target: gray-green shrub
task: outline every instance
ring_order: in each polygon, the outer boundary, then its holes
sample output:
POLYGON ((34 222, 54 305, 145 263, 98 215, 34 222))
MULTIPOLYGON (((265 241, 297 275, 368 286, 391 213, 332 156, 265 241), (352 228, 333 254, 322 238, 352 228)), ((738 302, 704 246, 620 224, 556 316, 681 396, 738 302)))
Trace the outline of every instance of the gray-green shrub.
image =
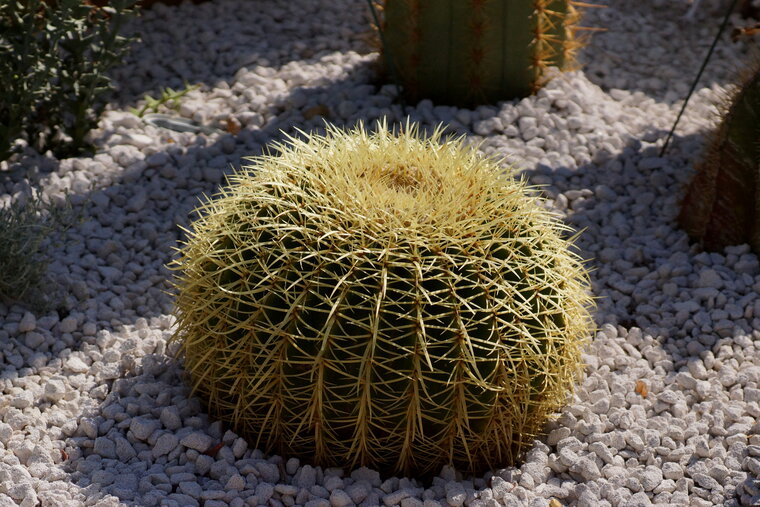
POLYGON ((21 138, 40 151, 52 150, 58 157, 72 156, 88 150, 86 135, 96 124, 104 106, 102 95, 112 87, 106 72, 120 60, 132 39, 118 35, 128 17, 135 13, 135 0, 110 0, 107 7, 98 7, 79 0, 0 0, 0 116, 0 160, 7 160, 14 152, 15 142, 21 138))
POLYGON ((68 199, 62 207, 45 202, 34 194, 26 199, 16 199, 5 205, 0 207, 0 271, 0 301, 6 303, 20 302, 39 308, 44 308, 51 302, 49 297, 54 291, 45 288, 46 297, 42 290, 49 258, 44 247, 47 239, 58 234, 63 234, 80 219, 80 215, 74 212, 68 199))

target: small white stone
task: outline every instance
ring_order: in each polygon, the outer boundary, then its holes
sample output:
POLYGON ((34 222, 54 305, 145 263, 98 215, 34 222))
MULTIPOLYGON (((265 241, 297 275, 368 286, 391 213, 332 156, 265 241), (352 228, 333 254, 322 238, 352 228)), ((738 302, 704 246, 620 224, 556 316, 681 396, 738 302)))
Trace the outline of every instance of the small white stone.
POLYGON ((353 502, 352 498, 344 491, 340 489, 336 489, 332 491, 329 499, 331 507, 346 507, 352 504, 353 502))
POLYGON ((754 403, 760 403, 760 389, 757 389, 749 387, 745 387, 743 390, 743 397, 745 402, 754 403))
POLYGON ((109 111, 106 116, 107 119, 111 121, 114 127, 122 127, 130 129, 139 127, 141 124, 140 118, 137 116, 131 113, 119 111, 109 111))
POLYGON ((13 428, 8 424, 4 422, 0 421, 0 443, 7 446, 8 441, 11 437, 13 433, 13 428))
POLYGON ((593 481, 599 479, 602 475, 595 461, 585 456, 580 458, 572 465, 569 468, 571 472, 579 474, 587 481, 593 481))
POLYGON ((499 117, 494 117, 477 121, 473 124, 473 129, 476 134, 483 136, 487 136, 504 130, 504 127, 499 117))
POLYGON ((711 490, 722 490, 722 488, 718 482, 713 478, 706 474, 702 473, 696 473, 691 476, 696 484, 703 488, 711 490))
MULTIPOLYGON (((203 454, 199 454, 196 459, 195 462, 196 473, 199 475, 207 475, 215 461, 213 457, 203 454)), ((154 456, 156 455, 156 451, 154 447, 154 456)), ((178 439, 177 442, 178 445, 178 439)), ((157 443, 158 446, 158 440, 157 443)))
POLYGON ((709 469, 708 472, 710 476, 720 483, 723 483, 727 479, 731 472, 727 467, 718 463, 713 463, 709 469))
POLYGON ((571 467, 577 463, 579 459, 578 455, 570 449, 566 448, 559 451, 558 456, 558 461, 567 467, 571 467))
POLYGON ((668 403, 666 404, 673 405, 679 401, 679 396, 675 392, 670 390, 667 390, 662 392, 657 396, 657 400, 661 402, 668 403))
POLYGON ((97 454, 104 458, 117 459, 115 444, 111 439, 104 436, 96 437, 94 444, 93 451, 97 454))
POLYGON ((34 403, 34 397, 31 391, 24 391, 13 396, 10 400, 10 405, 15 408, 22 409, 32 406, 34 403))
POLYGON ((26 346, 33 350, 37 349, 46 342, 45 336, 38 332, 34 331, 30 331, 26 333, 24 338, 24 342, 26 346))
POLYGON ((286 473, 290 475, 294 475, 297 471, 300 465, 300 462, 298 458, 290 457, 292 458, 289 458, 285 465, 286 473))
POLYGON ((232 475, 228 480, 225 485, 225 489, 230 490, 242 490, 245 488, 246 482, 244 478, 238 473, 232 475))
POLYGON ((135 133, 128 133, 122 135, 121 141, 125 144, 131 145, 141 149, 145 148, 153 144, 153 139, 146 135, 135 133))
POLYGON ((72 356, 67 360, 66 365, 66 369, 75 373, 84 373, 89 371, 89 366, 77 356, 72 356))
POLYGON ((214 439, 210 436, 204 433, 198 432, 193 432, 181 439, 180 443, 188 448, 197 450, 199 452, 204 452, 211 448, 214 443, 214 439))
POLYGON ((683 477, 683 467, 677 463, 673 463, 672 461, 667 461, 662 464, 662 475, 667 479, 671 479, 675 481, 683 477))
POLYGON ((456 507, 464 505, 464 503, 467 497, 466 492, 463 486, 460 482, 454 481, 450 481, 445 484, 446 499, 449 505, 456 507))
POLYGON ((680 386, 686 389, 695 389, 697 381, 687 372, 679 372, 675 378, 675 382, 680 386))
MULTIPOLYGON (((179 412, 178 408, 175 406, 170 406, 162 408, 160 415, 160 421, 167 429, 172 430, 176 430, 182 427, 182 421, 179 412)), ((205 451, 207 449, 205 448, 199 452, 205 451)))
POLYGON ((702 360, 696 359, 688 361, 687 366, 689 371, 694 379, 702 380, 706 379, 707 375, 707 371, 704 364, 702 360))
POLYGON ((646 492, 640 491, 633 494, 625 503, 626 506, 637 507, 644 507, 652 505, 651 499, 649 497, 646 492))
POLYGON ((607 464, 611 464, 613 461, 613 455, 609 448, 605 444, 601 442, 597 441, 598 442, 592 442, 588 447, 589 451, 594 453, 607 464))
POLYGON ((131 418, 130 429, 133 435, 137 438, 144 441, 156 430, 160 427, 160 422, 154 419, 153 419, 144 416, 131 418))
POLYGON ((117 436, 115 439, 115 451, 118 458, 121 462, 125 463, 137 455, 137 454, 134 448, 127 439, 121 436, 117 436))
POLYGON ((309 465, 304 465, 296 474, 293 479, 292 484, 300 488, 309 489, 315 485, 317 478, 316 469, 309 465))
POLYGON ((643 472, 639 475, 639 479, 644 490, 647 491, 651 491, 661 483, 663 479, 663 472, 658 468, 654 466, 647 466, 643 472))
POLYGON ((30 482, 23 482, 21 483, 11 483, 8 488, 7 491, 9 497, 18 502, 18 504, 27 507, 37 506, 38 500, 37 494, 30 482))
POLYGON ((354 483, 346 487, 345 490, 355 504, 361 503, 368 495, 370 491, 367 485, 362 482, 354 483))
POLYGON ((164 152, 157 152, 147 157, 145 161, 148 167, 157 167, 162 166, 166 164, 170 161, 169 156, 164 152))
POLYGON ((196 481, 183 481, 178 484, 178 488, 181 493, 197 499, 201 497, 203 490, 202 486, 196 481))
POLYGON ((72 316, 68 316, 62 320, 59 324, 59 330, 63 333, 71 333, 76 330, 78 325, 78 321, 76 317, 72 316))
POLYGON ((124 209, 129 212, 137 212, 141 211, 146 204, 148 200, 148 195, 146 191, 140 188, 131 198, 129 198, 126 205, 124 209))
POLYGON ((233 443, 232 448, 232 452, 236 459, 240 459, 245 453, 248 448, 248 444, 246 440, 242 438, 237 438, 233 443))
POLYGON ((708 268, 700 271, 697 286, 704 288, 711 288, 720 289, 723 285, 722 279, 717 271, 708 268))
POLYGON ((115 267, 111 266, 97 266, 97 270, 106 281, 111 282, 119 279, 123 276, 122 271, 115 267))
POLYGON ((279 483, 274 485, 274 491, 282 495, 289 496, 294 496, 298 493, 298 489, 295 485, 279 483))
POLYGON ((49 380, 45 383, 44 390, 44 394, 46 399, 54 403, 62 399, 66 393, 66 388, 65 383, 61 380, 54 379, 56 380, 49 380))
POLYGON ((30 312, 26 312, 22 318, 18 325, 18 330, 23 333, 33 331, 36 327, 36 319, 35 315, 30 312))
POLYGON ((169 454, 179 445, 179 441, 178 437, 171 433, 167 432, 157 438, 152 450, 152 454, 154 458, 169 454))

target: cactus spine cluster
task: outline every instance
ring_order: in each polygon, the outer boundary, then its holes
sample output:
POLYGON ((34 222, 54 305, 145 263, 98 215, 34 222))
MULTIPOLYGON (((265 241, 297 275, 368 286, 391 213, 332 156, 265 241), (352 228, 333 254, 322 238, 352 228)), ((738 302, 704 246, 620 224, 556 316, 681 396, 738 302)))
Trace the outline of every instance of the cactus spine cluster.
POLYGON ((545 81, 547 68, 551 66, 566 69, 575 65, 574 54, 582 44, 575 35, 580 16, 574 2, 567 0, 386 0, 381 4, 382 16, 380 31, 384 64, 390 77, 399 80, 411 101, 428 98, 437 103, 466 106, 525 96, 537 90, 545 81))
POLYGON ((697 172, 686 193, 679 217, 679 223, 690 236, 701 241, 706 250, 719 250, 727 246, 748 243, 755 253, 760 254, 760 65, 755 65, 752 71, 747 73, 727 107, 721 122, 709 143, 705 156, 697 167, 697 172))
POLYGON ((388 473, 427 475, 450 463, 472 474, 514 462, 571 393, 579 370, 581 349, 590 330, 588 280, 579 258, 568 249, 567 230, 492 159, 484 158, 458 140, 441 140, 440 132, 423 139, 411 125, 394 134, 381 124, 376 132, 337 130, 276 146, 280 154, 251 159, 252 165, 231 177, 228 188, 204 206, 175 264, 177 339, 194 391, 207 403, 210 414, 227 422, 258 447, 326 466, 371 466, 388 473))

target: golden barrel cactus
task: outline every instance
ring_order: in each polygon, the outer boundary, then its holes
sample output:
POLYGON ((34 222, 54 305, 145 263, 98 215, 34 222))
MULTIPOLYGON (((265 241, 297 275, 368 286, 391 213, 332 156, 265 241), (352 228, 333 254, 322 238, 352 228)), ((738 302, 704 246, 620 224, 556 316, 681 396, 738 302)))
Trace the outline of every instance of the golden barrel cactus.
POLYGON ((423 139, 412 125, 395 134, 381 124, 377 131, 328 129, 325 136, 313 135, 277 146, 279 154, 251 159, 251 165, 230 178, 228 187, 200 209, 201 214, 176 260, 176 339, 195 393, 207 403, 210 415, 225 421, 257 447, 327 466, 372 466, 384 472, 424 476, 449 463, 470 474, 512 463, 541 430, 548 417, 566 402, 580 368, 581 348, 590 330, 588 280, 579 258, 569 251, 564 226, 527 194, 524 184, 459 140, 442 140, 439 132, 423 139))

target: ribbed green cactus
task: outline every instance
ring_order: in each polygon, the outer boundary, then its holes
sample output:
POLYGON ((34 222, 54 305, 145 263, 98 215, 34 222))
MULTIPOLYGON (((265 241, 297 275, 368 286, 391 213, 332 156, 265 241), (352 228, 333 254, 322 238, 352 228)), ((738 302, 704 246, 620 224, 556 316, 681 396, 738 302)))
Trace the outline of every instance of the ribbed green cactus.
POLYGON ((753 70, 747 73, 727 107, 720 125, 713 135, 704 157, 697 167, 697 172, 686 193, 679 218, 679 222, 689 235, 701 241, 707 250, 720 250, 727 246, 748 243, 756 253, 760 254, 760 65, 755 65, 753 70))
POLYGON ((328 130, 327 134, 276 146, 280 155, 252 159, 252 165, 231 178, 229 187, 205 205, 176 262, 176 335, 195 392, 208 403, 210 414, 230 423, 254 445, 328 466, 370 465, 386 472, 426 475, 449 463, 471 473, 512 463, 541 430, 548 417, 567 400, 580 369, 580 350, 590 330, 588 284, 584 268, 561 237, 567 230, 492 159, 485 159, 459 141, 441 141, 439 132, 422 140, 412 125, 395 135, 380 124, 377 132, 328 130))
POLYGON ((545 80, 547 67, 554 66, 565 69, 574 65, 574 53, 581 45, 575 34, 579 17, 575 2, 567 0, 385 0, 377 2, 382 10, 380 33, 384 65, 390 77, 399 80, 411 100, 430 99, 437 103, 466 106, 526 96, 538 89, 545 80))

